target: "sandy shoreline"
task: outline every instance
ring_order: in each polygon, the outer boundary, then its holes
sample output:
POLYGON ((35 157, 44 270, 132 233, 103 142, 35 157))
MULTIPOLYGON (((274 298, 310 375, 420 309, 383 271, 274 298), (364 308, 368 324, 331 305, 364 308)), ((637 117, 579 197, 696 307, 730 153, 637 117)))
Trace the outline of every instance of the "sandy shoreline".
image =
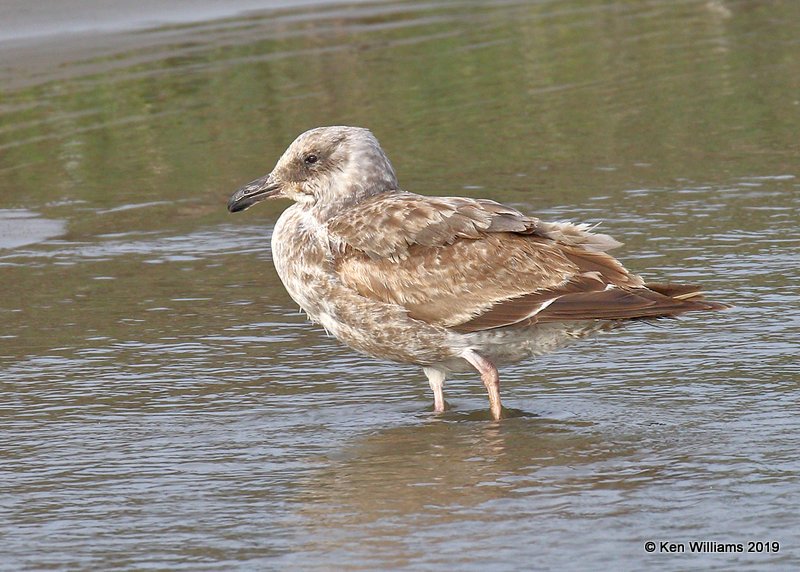
POLYGON ((0 4, 0 21, 4 22, 0 30, 0 50, 5 42, 16 42, 61 36, 105 34, 159 27, 159 26, 201 22, 238 16, 244 13, 342 3, 335 0, 236 0, 223 2, 212 0, 123 0, 98 0, 90 1, 68 0, 54 0, 31 2, 27 0, 6 0, 0 4))
POLYGON ((209 0, 139 0, 133 3, 128 0, 49 0, 33 3, 26 0, 8 0, 0 4, 0 20, 5 24, 0 30, 0 84, 6 92, 41 83, 102 72, 108 68, 108 62, 99 62, 101 58, 118 53, 171 42, 191 32, 173 27, 278 10, 364 3, 368 0, 236 0, 229 2, 209 0))

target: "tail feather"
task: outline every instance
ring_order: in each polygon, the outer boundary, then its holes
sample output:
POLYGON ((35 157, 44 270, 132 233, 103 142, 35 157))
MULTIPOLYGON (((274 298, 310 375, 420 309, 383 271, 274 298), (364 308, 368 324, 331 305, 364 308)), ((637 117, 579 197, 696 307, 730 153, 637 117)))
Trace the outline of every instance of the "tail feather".
POLYGON ((672 317, 688 312, 723 310, 731 306, 705 300, 698 286, 690 285, 656 283, 633 287, 610 286, 598 277, 598 272, 586 272, 578 279, 558 288, 541 290, 499 302, 483 313, 463 323, 450 326, 461 334, 509 326, 528 326, 536 323, 599 320, 617 321, 672 317))
POLYGON ((698 287, 687 285, 658 284, 652 285, 648 284, 643 287, 626 289, 620 288, 612 288, 601 291, 567 294, 556 299, 536 315, 536 321, 545 322, 595 319, 619 320, 676 316, 687 312, 698 311, 709 311, 727 309, 728 305, 704 300, 698 287))
POLYGON ((680 300, 696 302, 700 302, 703 307, 697 309, 712 310, 723 310, 732 307, 726 304, 715 302, 706 301, 704 294, 697 285, 678 284, 668 283, 646 283, 645 287, 650 290, 671 298, 675 300, 680 300))

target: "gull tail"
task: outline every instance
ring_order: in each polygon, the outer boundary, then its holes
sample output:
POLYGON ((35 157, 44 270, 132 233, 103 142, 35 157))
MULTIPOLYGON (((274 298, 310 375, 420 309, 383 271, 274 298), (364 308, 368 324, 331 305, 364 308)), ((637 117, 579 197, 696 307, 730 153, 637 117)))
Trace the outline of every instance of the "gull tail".
POLYGON ((541 322, 589 320, 593 319, 618 320, 673 317, 688 312, 721 310, 730 307, 724 304, 704 300, 703 295, 698 286, 686 285, 653 283, 634 288, 609 288, 602 291, 581 292, 562 295, 536 314, 536 321, 541 322))
POLYGON ((677 300, 689 302, 691 307, 687 307, 685 311, 704 310, 722 310, 731 308, 732 306, 727 304, 705 300, 704 294, 697 285, 676 284, 668 283, 645 283, 646 288, 664 296, 677 300))

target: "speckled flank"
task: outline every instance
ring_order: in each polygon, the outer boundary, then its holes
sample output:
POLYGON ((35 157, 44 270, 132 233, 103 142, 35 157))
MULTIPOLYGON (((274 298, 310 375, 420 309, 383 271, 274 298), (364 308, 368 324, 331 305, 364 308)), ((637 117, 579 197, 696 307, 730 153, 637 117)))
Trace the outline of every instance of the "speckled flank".
POLYGON ((409 318, 403 307, 362 296, 344 284, 335 269, 335 263, 324 228, 309 211, 296 204, 286 210, 277 223, 272 236, 273 259, 277 271, 289 294, 308 315, 311 320, 320 324, 329 332, 352 348, 368 355, 407 363, 434 364, 456 356, 447 344, 448 334, 447 329, 409 318))

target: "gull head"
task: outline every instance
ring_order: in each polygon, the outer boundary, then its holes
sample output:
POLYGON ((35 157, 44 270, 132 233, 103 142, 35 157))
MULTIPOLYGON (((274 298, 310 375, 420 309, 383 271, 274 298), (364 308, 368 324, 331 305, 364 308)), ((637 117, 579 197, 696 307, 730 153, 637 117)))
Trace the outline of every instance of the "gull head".
POLYGON ((328 216, 379 193, 396 191, 398 186, 393 167, 374 136, 369 130, 357 127, 333 126, 311 129, 298 136, 282 155, 270 173, 245 185, 233 194, 228 203, 228 211, 233 212, 243 211, 261 200, 269 198, 287 198, 316 211, 323 216, 328 216))

